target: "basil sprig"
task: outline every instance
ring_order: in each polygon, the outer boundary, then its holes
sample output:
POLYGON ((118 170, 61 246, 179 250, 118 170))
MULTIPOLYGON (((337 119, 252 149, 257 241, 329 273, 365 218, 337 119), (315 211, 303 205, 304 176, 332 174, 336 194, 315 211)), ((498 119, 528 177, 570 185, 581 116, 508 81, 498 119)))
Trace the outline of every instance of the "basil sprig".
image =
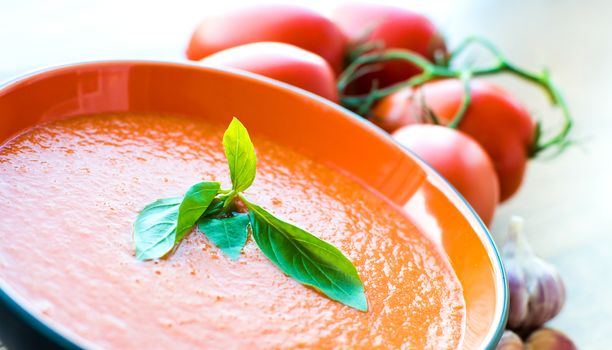
POLYGON ((201 182, 191 187, 183 197, 160 199, 148 205, 139 213, 134 226, 134 237, 136 248, 136 257, 140 260, 149 260, 163 257, 173 250, 195 225, 216 246, 232 260, 238 259, 251 231, 255 241, 266 257, 286 274, 303 284, 315 288, 330 298, 362 311, 367 311, 368 307, 363 284, 354 265, 340 250, 297 226, 281 219, 247 199, 242 192, 251 186, 256 176, 256 155, 247 130, 238 119, 234 118, 223 136, 223 144, 229 167, 232 186, 231 190, 222 190, 218 182, 201 182))

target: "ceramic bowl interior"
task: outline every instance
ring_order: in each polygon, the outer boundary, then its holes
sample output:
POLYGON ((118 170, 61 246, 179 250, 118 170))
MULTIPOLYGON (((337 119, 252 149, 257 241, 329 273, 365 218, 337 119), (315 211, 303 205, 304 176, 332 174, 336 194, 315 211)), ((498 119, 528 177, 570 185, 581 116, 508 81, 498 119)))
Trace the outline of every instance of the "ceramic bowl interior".
MULTIPOLYGON (((498 253, 486 228, 459 194, 431 168, 374 126, 348 111, 310 93, 275 81, 246 73, 200 67, 189 64, 150 62, 122 62, 89 63, 66 66, 37 73, 10 83, 0 89, 0 144, 20 132, 37 124, 78 115, 114 112, 146 112, 179 114, 226 124, 232 115, 239 116, 252 132, 261 134, 353 176, 358 181, 404 208, 415 224, 422 228, 447 256, 462 285, 467 308, 466 326, 461 348, 494 348, 505 324, 507 305, 507 286, 498 253)), ((0 279, 0 295, 36 327, 50 337, 64 345, 73 345, 74 341, 65 338, 61 329, 52 329, 30 312, 27 302, 11 294, 9 285, 0 279)))

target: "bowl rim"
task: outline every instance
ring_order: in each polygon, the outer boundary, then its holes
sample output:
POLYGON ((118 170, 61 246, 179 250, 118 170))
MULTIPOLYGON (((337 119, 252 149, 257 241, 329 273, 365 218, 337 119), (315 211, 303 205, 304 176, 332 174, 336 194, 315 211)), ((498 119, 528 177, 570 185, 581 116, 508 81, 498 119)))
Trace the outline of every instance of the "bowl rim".
MULTIPOLYGON (((504 331, 508 316, 509 308, 509 288, 505 270, 500 253, 489 230, 466 199, 441 175, 431 166, 415 153, 399 143, 383 130, 368 120, 345 108, 333 102, 311 92, 283 82, 243 70, 226 67, 211 67, 188 61, 173 61, 138 59, 106 59, 102 60, 89 60, 46 66, 19 74, 0 82, 0 99, 10 88, 18 88, 20 84, 26 83, 31 79, 64 70, 86 67, 121 65, 133 65, 146 64, 158 67, 172 67, 216 71, 242 78, 246 78, 281 88, 306 97, 317 102, 325 105, 348 117, 353 122, 360 123, 387 141, 394 144, 410 155, 416 158, 430 171, 438 176, 456 194, 479 224, 485 235, 481 240, 500 274, 495 280, 496 286, 500 292, 496 297, 497 305, 501 304, 501 308, 497 308, 494 319, 496 325, 494 329, 490 329, 483 343, 483 349, 494 350, 504 331)), ((0 301, 6 305, 24 321, 46 337, 62 347, 68 349, 85 349, 85 344, 65 332, 42 320, 20 302, 16 296, 12 296, 7 287, 0 280, 0 301)))

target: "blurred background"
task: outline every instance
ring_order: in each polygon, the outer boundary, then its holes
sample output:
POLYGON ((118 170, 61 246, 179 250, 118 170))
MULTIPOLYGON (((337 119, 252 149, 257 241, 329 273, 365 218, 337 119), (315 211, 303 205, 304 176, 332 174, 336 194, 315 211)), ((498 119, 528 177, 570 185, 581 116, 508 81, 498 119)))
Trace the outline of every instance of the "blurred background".
MULTIPOLYGON (((550 326, 563 330, 583 349, 605 349, 612 330, 612 304, 609 300, 612 239, 612 155, 612 42, 607 35, 612 34, 612 2, 601 0, 522 0, 518 1, 462 0, 431 0, 427 1, 387 1, 383 2, 425 13, 442 29, 451 48, 467 35, 480 35, 493 40, 512 61, 532 69, 550 68, 553 77, 562 88, 574 113, 576 125, 574 136, 581 143, 556 159, 531 161, 525 182, 517 195, 498 210, 491 229, 498 242, 502 241, 510 215, 519 214, 525 218, 527 234, 536 252, 558 266, 565 280, 568 294, 566 307, 550 326)), ((88 60, 133 58, 184 61, 184 52, 192 31, 201 19, 209 13, 268 1, 208 1, 196 0, 154 1, 0 0, 0 82, 48 66, 88 60)), ((527 105, 534 114, 548 120, 558 117, 541 92, 520 82, 501 77, 501 82, 527 105)), ((290 1, 327 13, 343 1, 302 1, 290 1)))

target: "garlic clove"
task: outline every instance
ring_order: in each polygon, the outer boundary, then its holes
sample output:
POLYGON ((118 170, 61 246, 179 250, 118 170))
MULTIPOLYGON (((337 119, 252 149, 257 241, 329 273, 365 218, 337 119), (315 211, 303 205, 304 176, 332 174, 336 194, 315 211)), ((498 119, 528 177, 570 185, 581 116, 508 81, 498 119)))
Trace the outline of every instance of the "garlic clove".
POLYGON ((524 273, 522 268, 515 259, 504 259, 503 261, 506 272, 510 294, 510 300, 508 316, 508 328, 516 328, 517 325, 520 325, 527 316, 529 309, 528 307, 529 303, 529 291, 526 285, 524 273))
POLYGON ((576 350, 577 348, 570 338, 569 338, 564 334, 559 331, 548 328, 542 328, 531 334, 527 340, 526 345, 526 350, 576 350))
POLYGON ((521 335, 526 335, 538 328, 558 314, 565 302, 565 288, 560 276, 555 267, 535 255, 523 234, 523 221, 521 217, 516 216, 511 218, 508 234, 508 238, 502 250, 502 257, 508 281, 510 293, 510 303, 507 327, 521 335))
POLYGON ((541 264, 537 266, 542 270, 539 271, 537 285, 534 285, 530 291, 529 312, 531 313, 530 318, 525 320, 523 327, 527 329, 533 329, 541 326, 546 322, 554 317, 560 312, 565 300, 565 288, 560 276, 554 267, 548 264, 541 264))
POLYGON ((508 330, 505 330, 495 350, 524 350, 524 344, 520 337, 513 332, 508 330))

